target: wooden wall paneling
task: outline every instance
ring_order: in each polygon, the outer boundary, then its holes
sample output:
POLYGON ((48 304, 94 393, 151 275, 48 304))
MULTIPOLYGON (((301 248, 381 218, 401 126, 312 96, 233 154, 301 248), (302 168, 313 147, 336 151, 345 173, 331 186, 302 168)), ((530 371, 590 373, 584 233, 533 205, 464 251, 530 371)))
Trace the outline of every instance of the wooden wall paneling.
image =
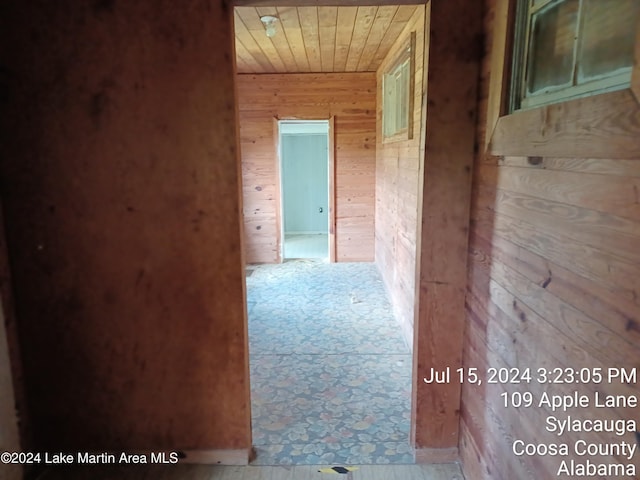
MULTIPOLYGON (((413 351, 416 341, 414 325, 418 323, 419 308, 417 308, 420 297, 420 279, 421 251, 419 245, 423 235, 423 223, 419 217, 424 198, 424 174, 426 147, 427 113, 428 104, 427 91, 428 82, 429 46, 430 35, 426 33, 430 31, 431 11, 429 4, 425 5, 422 29, 423 34, 421 41, 419 35, 416 39, 416 47, 422 46, 422 55, 416 54, 416 66, 421 65, 421 73, 415 77, 421 78, 420 88, 416 88, 420 95, 420 102, 414 102, 414 106, 420 104, 420 110, 418 162, 416 225, 415 260, 415 265, 413 275, 413 304, 411 308, 412 315, 411 320, 411 329, 405 334, 407 339, 410 339, 410 347, 413 351)), ((415 443, 416 433, 416 422, 412 421, 411 426, 410 437, 415 443)), ((417 405, 417 389, 412 388, 412 405, 417 405)), ((415 369, 415 357, 413 363, 415 369)))
POLYGON ((412 103, 413 124, 418 128, 422 123, 423 114, 422 101, 424 89, 423 80, 423 63, 425 44, 425 7, 419 7, 405 24, 400 34, 396 37, 387 57, 383 60, 377 73, 377 131, 376 154, 377 158, 376 179, 376 261, 408 346, 413 347, 413 327, 415 292, 416 252, 416 241, 418 229, 418 200, 421 186, 420 173, 422 163, 420 153, 421 140, 417 134, 409 139, 390 142, 382 140, 382 80, 384 72, 395 62, 398 56, 411 43, 412 32, 416 32, 416 38, 414 42, 415 68, 411 79, 414 83, 414 92, 412 103))
POLYGON ((239 106, 244 191, 245 239, 248 263, 272 263, 278 261, 277 252, 279 243, 276 237, 276 210, 280 207, 270 193, 274 191, 277 178, 273 156, 273 118, 326 119, 333 117, 335 173, 335 255, 336 261, 369 261, 373 259, 374 243, 375 125, 375 77, 372 73, 356 74, 305 74, 238 76, 239 106))
POLYGON ((488 165, 479 171, 488 186, 495 186, 499 184, 502 189, 518 193, 529 193, 533 196, 575 206, 582 206, 588 209, 633 221, 640 219, 640 207, 635 199, 635 193, 640 185, 640 178, 636 176, 604 176, 599 174, 568 172, 556 169, 551 176, 546 169, 535 169, 521 168, 509 165, 499 166, 492 166, 488 165))
POLYGON ((508 97, 507 93, 510 74, 510 67, 514 20, 515 18, 516 2, 512 0, 495 0, 493 3, 494 29, 497 33, 492 36, 492 50, 490 70, 495 79, 500 77, 501 81, 487 83, 489 89, 486 110, 485 135, 480 138, 485 138, 486 145, 489 145, 494 131, 499 118, 505 114, 508 102, 508 97))
POLYGON ((520 111, 499 118, 489 146, 491 154, 498 155, 553 156, 575 158, 602 158, 609 159, 640 158, 640 145, 637 139, 637 127, 640 123, 640 106, 629 89, 587 97, 529 110, 520 111))
MULTIPOLYGON (((491 298, 497 300, 501 305, 499 310, 491 300, 489 310, 484 311, 482 305, 486 300, 477 300, 475 296, 470 296, 470 315, 475 318, 474 310, 479 316, 483 313, 491 318, 507 317, 512 319, 514 327, 509 329, 511 333, 501 339, 495 335, 496 328, 501 328, 499 323, 493 322, 492 334, 488 331, 476 331, 472 322, 469 337, 470 341, 479 345, 478 349, 486 360, 472 359, 474 365, 503 367, 525 366, 542 359, 546 360, 545 366, 557 365, 559 354, 563 361, 576 361, 575 365, 591 364, 588 358, 581 357, 581 349, 572 347, 569 358, 563 350, 552 347, 540 350, 540 346, 530 341, 552 326, 525 305, 518 309, 512 308, 513 295, 494 282, 496 296, 492 293, 491 298), (509 353, 507 358, 514 357, 510 362, 494 352, 497 347, 497 352, 513 350, 501 348, 501 342, 509 347, 515 342, 521 347, 514 356, 509 353), (481 346, 482 338, 486 338, 486 344, 481 346), (526 320, 520 320, 521 316, 526 316, 526 320), (578 357, 572 358, 573 353, 578 357)), ((519 420, 512 425, 508 425, 506 420, 518 414, 518 409, 504 409, 504 414, 491 420, 496 423, 510 427, 501 436, 513 437, 511 439, 526 437, 528 441, 539 442, 546 434, 539 426, 544 424, 545 417, 553 412, 537 408, 526 416, 520 416, 519 420)), ((484 389, 473 386, 467 387, 473 390, 473 401, 469 401, 469 408, 477 408, 476 397, 487 389, 487 398, 497 399, 505 391, 532 391, 539 398, 542 391, 549 390, 550 386, 543 386, 535 383, 526 385, 488 385, 484 389)), ((571 385, 554 386, 554 393, 570 395, 576 387, 571 385)), ((613 412, 605 412, 605 418, 612 419, 620 418, 613 412)), ((607 434, 594 434, 598 441, 605 442, 607 434)), ((571 347, 571 339, 561 334, 562 341, 571 347)), ((499 399, 491 402, 497 407, 500 403, 499 399)), ((613 392, 609 388, 607 393, 613 392)))
POLYGON ((15 46, 3 56, 8 92, 1 117, 3 197, 8 250, 11 260, 16 312, 34 451, 102 451, 204 449, 243 450, 247 459, 251 446, 243 264, 242 260, 231 18, 223 0, 190 5, 189 9, 165 0, 151 3, 19 3, 0 17, 3 44, 15 46))
MULTIPOLYGON (((508 450, 511 432, 505 431, 499 421, 491 421, 490 417, 484 413, 486 409, 478 400, 479 394, 483 394, 486 387, 464 384, 461 393, 460 443, 460 457, 466 477, 477 479, 505 479, 531 476, 530 472, 514 466, 515 460, 508 450)), ((466 310, 468 327, 465 334, 464 351, 464 365, 485 371, 489 366, 486 359, 485 348, 477 349, 478 340, 486 341, 488 326, 495 316, 490 316, 483 302, 469 303, 478 295, 484 299, 488 294, 486 285, 473 280, 482 272, 483 267, 490 268, 491 257, 487 255, 474 255, 473 244, 473 237, 471 237, 468 270, 466 310), (471 327, 478 323, 480 328, 473 335, 471 327)), ((489 72, 495 67, 491 65, 491 46, 495 41, 493 37, 494 21, 499 22, 503 15, 496 14, 496 3, 502 6, 507 5, 507 1, 496 0, 484 2, 484 16, 485 53, 481 72, 478 105, 478 131, 476 140, 479 144, 479 152, 485 152, 484 141, 487 145, 497 118, 492 119, 494 115, 486 114, 490 109, 488 97, 495 98, 496 92, 489 92, 490 85, 488 80, 489 72)), ((478 164, 492 161, 493 157, 486 159, 482 153, 476 157, 476 170, 474 174, 474 188, 472 196, 471 225, 476 226, 475 213, 485 205, 491 205, 492 199, 482 203, 476 198, 477 188, 478 164)), ((507 345, 500 350, 507 359, 515 364, 518 347, 512 340, 512 346, 507 345)), ((494 99, 493 106, 495 112, 496 103, 494 99)))
MULTIPOLYGON (((498 304, 503 311, 507 312, 518 322, 530 330, 527 334, 537 331, 541 334, 552 335, 556 340, 553 346, 536 346, 539 358, 530 358, 531 364, 535 365, 552 366, 555 362, 576 367, 589 366, 625 365, 631 357, 637 353, 637 347, 596 321, 552 295, 545 292, 542 286, 534 284, 514 270, 492 258, 491 278, 488 282, 491 301, 498 304), (547 324, 551 311, 555 312, 553 324, 547 324), (535 327, 528 326, 535 321, 535 327), (563 348, 558 348, 556 344, 561 344, 563 348), (544 307, 542 302, 548 302, 544 307), (555 353, 551 348, 557 348, 555 353)), ((594 388, 603 388, 621 393, 632 393, 626 385, 600 387, 585 385, 585 392, 594 388)), ((560 390, 564 386, 560 386, 555 389, 560 390)))
MULTIPOLYGON (((513 366, 537 365, 552 368, 557 365, 570 365, 576 367, 602 367, 606 370, 614 358, 624 360, 619 365, 628 364, 628 354, 634 352, 637 348, 615 332, 610 331, 596 319, 591 318, 549 293, 543 292, 532 285, 531 281, 518 275, 506 265, 496 263, 494 270, 500 271, 484 278, 489 286, 489 296, 481 298, 491 305, 495 305, 510 316, 511 320, 501 318, 509 323, 514 322, 511 331, 517 332, 520 328, 525 334, 514 335, 513 339, 523 351, 516 351, 519 360, 526 359, 513 366), (548 310, 539 310, 538 302, 548 300, 555 307, 559 307, 558 320, 555 324, 548 323, 547 316, 548 310), (557 340, 551 345, 539 345, 533 340, 537 335, 552 335, 557 340), (619 355, 602 354, 608 348, 615 348, 619 346, 622 350, 619 355), (526 296, 519 294, 518 288, 528 288, 532 293, 526 296), (516 279, 505 288, 503 284, 516 279), (520 346, 523 341, 526 346, 520 346)), ((611 394, 630 395, 634 394, 634 388, 624 384, 617 384, 602 386, 592 384, 581 387, 585 392, 606 391, 611 394)), ((558 391, 576 389, 573 385, 565 386, 553 387, 558 391)), ((620 417, 620 412, 604 412, 604 417, 620 417)), ((495 311, 487 307, 493 316, 498 316, 495 311)), ((532 391, 537 387, 533 384, 532 391)))
POLYGON ((474 237, 476 243, 486 242, 491 246, 492 256, 496 258, 525 275, 531 281, 544 286, 544 288, 553 293, 561 300, 600 322, 604 318, 608 318, 607 327, 622 336, 637 342, 640 334, 634 319, 637 314, 638 307, 632 298, 624 298, 619 292, 604 285, 598 279, 592 280, 550 261, 499 236, 494 236, 490 241, 483 237, 491 234, 485 231, 478 231, 474 237))
POLYGON ((428 64, 425 68, 428 76, 427 91, 428 107, 424 162, 424 181, 421 214, 422 225, 418 314, 414 337, 414 388, 417 392, 413 408, 416 447, 427 449, 457 449, 459 440, 460 384, 449 384, 427 385, 422 381, 431 368, 441 371, 449 367, 455 369, 462 365, 465 317, 464 300, 467 270, 466 259, 476 118, 477 80, 482 51, 478 42, 481 32, 481 4, 473 1, 432 1, 428 64))
POLYGON ((509 217, 514 220, 525 218, 539 229, 541 234, 559 235, 574 243, 586 245, 600 252, 598 255, 615 255, 621 261, 627 261, 631 264, 640 263, 640 252, 637 247, 640 243, 640 227, 633 220, 589 209, 547 200, 542 198, 533 198, 527 195, 498 188, 495 192, 495 212, 509 217), (575 225, 581 227, 576 230, 575 225))
MULTIPOLYGON (((514 439, 511 431, 513 427, 524 429, 525 427, 516 416, 517 412, 509 412, 496 402, 488 401, 495 394, 486 392, 487 386, 475 387, 463 386, 464 390, 474 387, 473 394, 474 401, 467 404, 468 399, 464 400, 462 406, 467 414, 461 421, 461 445, 470 441, 476 448, 476 452, 483 460, 482 464, 476 466, 481 473, 474 478, 535 478, 527 465, 523 468, 521 459, 512 454, 511 443, 514 439), (476 440, 484 435, 490 435, 493 441, 478 444, 476 440), (464 426, 468 431, 466 439, 464 426)), ((466 349, 466 356, 480 368, 487 368, 489 361, 486 357, 488 348, 486 344, 482 342, 482 332, 476 329, 475 325, 470 325, 470 332, 476 333, 472 338, 480 340, 477 344, 467 344, 466 349)), ((498 363, 492 360, 491 365, 498 363)), ((468 470, 465 475, 470 476, 468 470)))
MULTIPOLYGON (((640 316, 637 248, 640 226, 635 197, 640 169, 637 154, 638 123, 635 103, 625 91, 591 97, 580 105, 568 101, 545 110, 528 111, 529 119, 518 118, 519 126, 534 136, 518 145, 492 150, 510 155, 498 158, 483 154, 485 148, 479 148, 474 181, 466 308, 468 327, 465 337, 465 365, 479 368, 498 367, 601 367, 639 368, 640 332, 637 327, 640 316), (595 104, 609 112, 601 118, 576 118, 578 108, 586 111, 595 104)), ((552 412, 544 408, 503 410, 499 415, 489 415, 503 392, 517 391, 513 386, 485 389, 465 384, 462 394, 460 453, 466 475, 477 479, 544 478, 556 476, 560 460, 529 455, 516 459, 510 450, 514 439, 572 444, 580 438, 602 445, 618 441, 635 442, 633 432, 614 438, 606 433, 566 433, 561 437, 548 437, 542 426, 552 412)), ((575 390, 593 398, 595 393, 640 396, 638 384, 604 383, 598 384, 525 386, 538 397, 544 392, 569 395, 575 390)), ((492 121, 488 84, 504 82, 493 67, 498 60, 486 54, 483 65, 478 132, 479 141, 487 140, 492 121)), ((601 409, 592 407, 568 412, 574 417, 585 419, 638 419, 636 409, 615 408, 601 409)), ((501 15, 494 15, 502 0, 487 1, 485 12, 486 41, 490 46, 492 33, 500 32, 501 15)), ((631 461, 612 454, 596 460, 608 463, 631 463, 640 467, 637 454, 631 461)), ((514 123, 500 124, 513 115, 500 119, 492 140, 508 134, 514 123)), ((501 143, 517 142, 518 131, 515 136, 501 143)), ((585 462, 572 453, 567 459, 585 462)))
MULTIPOLYGON (((525 368, 530 365, 536 365, 552 368, 557 365, 571 365, 576 368, 585 367, 601 367, 606 369, 606 363, 601 363, 592 353, 583 349, 581 344, 574 342, 574 337, 560 329, 556 330, 557 323, 548 323, 547 316, 539 316, 535 304, 517 294, 522 291, 523 287, 503 278, 497 279, 507 285, 511 292, 489 277, 494 275, 495 263, 491 266, 485 265, 485 280, 491 287, 488 303, 489 309, 484 311, 482 305, 485 299, 477 300, 474 294, 469 296, 470 313, 477 312, 491 318, 507 317, 511 333, 502 339, 495 336, 496 328, 501 329, 501 323, 493 322, 493 335, 487 330, 483 332, 469 331, 470 342, 478 342, 485 338, 486 348, 480 350, 487 359, 486 366, 515 367, 525 368), (554 338, 558 340, 552 344, 536 344, 535 338, 554 338), (497 347, 499 352, 507 352, 507 357, 492 354, 497 347), (511 348, 503 349, 501 345, 511 346, 516 343, 519 347, 517 351, 511 348)), ((536 443, 542 442, 546 434, 539 426, 544 425, 545 417, 554 413, 547 408, 535 408, 511 427, 509 435, 514 438, 521 438, 526 435, 527 440, 536 443)), ((498 399, 503 391, 531 391, 538 398, 552 387, 534 382, 523 386, 510 384, 486 386, 490 398, 498 399)), ((599 385, 591 384, 582 387, 583 392, 620 395, 633 393, 632 389, 624 385, 599 385)), ((593 409, 584 413, 585 418, 593 419, 598 418, 614 421, 627 418, 623 413, 612 410, 600 411, 593 409)), ((571 395, 577 386, 568 384, 553 385, 554 394, 571 395)), ((607 433, 590 433, 589 438, 604 444, 607 440, 607 433)), ((504 411, 499 421, 504 425, 505 419, 514 414, 518 414, 516 409, 506 409, 499 407, 504 411)), ((584 436, 576 433, 562 437, 565 442, 570 435, 574 441, 584 436)), ((468 387, 474 389, 473 398, 477 398, 478 392, 476 387, 468 387)), ((547 301, 551 295, 545 295, 541 302, 547 301)), ((545 441, 554 441, 552 436, 545 441)), ((478 364, 477 359, 473 364, 478 364)), ((627 436, 633 438, 633 434, 627 436)))
MULTIPOLYGON (((483 446, 481 448, 476 444, 475 439, 482 437, 478 432, 483 428, 472 423, 469 417, 462 417, 460 424, 460 463, 465 465, 465 477, 470 478, 482 478, 492 471, 492 460, 491 446, 483 446), (469 458, 483 458, 485 462, 481 465, 477 462, 469 461, 469 458)), ((463 395, 463 400, 461 406, 462 410, 469 411, 465 407, 463 395)))
MULTIPOLYGON (((463 395, 462 408, 466 415, 461 418, 461 446, 469 442, 476 447, 474 451, 482 460, 482 464, 476 466, 484 472, 475 478, 530 478, 523 475, 517 475, 513 473, 520 470, 521 460, 512 455, 510 442, 513 441, 513 430, 524 430, 526 426, 513 416, 518 412, 500 411, 500 403, 491 400, 492 394, 487 392, 488 385, 463 385, 463 393, 469 391, 469 395, 463 395), (491 442, 477 442, 486 437, 492 438, 491 442), (467 427, 469 438, 465 438, 465 426, 467 427)), ((470 341, 465 344, 465 355, 472 364, 484 372, 490 366, 500 366, 518 363, 517 357, 510 345, 513 337, 509 332, 497 332, 496 325, 490 321, 491 318, 483 308, 475 310, 474 296, 470 296, 470 301, 467 306, 469 315, 468 334, 470 341), (500 355, 505 355, 510 363, 499 362, 500 355), (501 345, 506 343, 506 349, 501 345)), ((462 449, 463 460, 466 452, 462 449)))
POLYGON ((554 171, 569 172, 577 172, 606 175, 640 177, 640 172, 637 160, 633 159, 604 159, 582 158, 565 158, 543 157, 538 158, 535 164, 529 161, 528 157, 519 156, 497 157, 493 157, 487 156, 484 163, 495 165, 514 166, 518 167, 542 169, 554 171))
POLYGON ((487 224, 493 224, 492 230, 502 237, 510 241, 550 260, 559 265, 591 280, 600 282, 615 291, 622 297, 629 299, 635 299, 637 294, 638 279, 633 274, 635 265, 616 256, 603 253, 596 249, 580 244, 574 244, 559 235, 547 233, 542 235, 536 226, 522 220, 515 220, 496 213, 486 213, 478 216, 479 221, 485 216, 487 224))

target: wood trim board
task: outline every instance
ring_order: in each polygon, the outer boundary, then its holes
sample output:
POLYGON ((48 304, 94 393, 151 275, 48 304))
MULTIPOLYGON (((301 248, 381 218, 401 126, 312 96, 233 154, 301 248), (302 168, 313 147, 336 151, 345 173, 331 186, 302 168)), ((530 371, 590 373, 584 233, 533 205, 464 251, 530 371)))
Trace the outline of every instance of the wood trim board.
POLYGON ((336 263, 336 176, 335 153, 335 127, 334 116, 329 117, 328 147, 329 159, 329 213, 329 263, 336 263))
POLYGON ((478 74, 482 55, 477 42, 481 29, 481 4, 472 0, 430 0, 430 9, 428 62, 426 66, 428 108, 424 158, 423 198, 420 212, 421 222, 418 311, 414 328, 414 351, 412 419, 415 423, 415 448, 420 449, 457 449, 459 437, 461 386, 455 383, 426 385, 423 380, 431 369, 442 371, 448 368, 454 370, 462 365, 465 318, 465 299, 469 219, 471 200, 471 182, 475 151, 478 74))
POLYGON ((277 180, 275 183, 275 191, 276 213, 275 217, 276 225, 276 249, 277 263, 282 263, 283 259, 282 222, 282 195, 281 191, 282 187, 281 182, 281 169, 280 146, 279 118, 273 117, 273 124, 274 147, 275 171, 277 175, 277 180))
POLYGON ((329 262, 336 263, 336 185, 335 144, 335 124, 333 115, 328 118, 298 116, 274 117, 274 138, 275 158, 277 163, 275 171, 277 176, 276 187, 276 199, 278 207, 276 210, 278 264, 284 262, 283 249, 282 222, 283 211, 281 190, 282 188, 282 164, 280 144, 280 120, 307 120, 311 121, 316 120, 326 120, 328 123, 328 171, 329 183, 328 187, 329 229, 329 262))
POLYGON ((505 156, 544 156, 576 158, 627 159, 640 158, 640 107, 630 89, 612 92, 522 111, 500 117, 493 131, 489 151, 492 155, 505 156))
POLYGON ((636 41, 634 51, 634 65, 632 73, 631 84, 631 90, 634 96, 636 101, 640 103, 640 25, 638 25, 636 33, 636 41))
POLYGON ((486 145, 490 143, 491 137, 499 118, 505 114, 505 109, 508 102, 508 79, 511 71, 508 67, 511 57, 508 53, 511 49, 513 34, 513 26, 515 15, 515 2, 508 0, 497 0, 495 15, 495 34, 493 38, 491 57, 491 64, 492 80, 489 86, 489 95, 487 111, 486 145))
POLYGON ((417 464, 438 464, 455 462, 459 460, 459 450, 456 446, 451 448, 420 448, 415 450, 415 459, 417 464))

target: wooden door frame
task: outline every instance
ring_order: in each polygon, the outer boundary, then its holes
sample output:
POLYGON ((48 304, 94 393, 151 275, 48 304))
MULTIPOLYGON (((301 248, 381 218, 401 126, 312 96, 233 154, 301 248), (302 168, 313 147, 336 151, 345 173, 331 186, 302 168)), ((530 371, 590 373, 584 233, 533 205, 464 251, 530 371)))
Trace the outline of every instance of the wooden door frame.
POLYGON ((453 374, 450 383, 426 385, 423 380, 432 368, 438 371, 455 371, 463 366, 463 357, 466 316, 465 305, 472 180, 475 153, 477 98, 480 67, 483 53, 482 28, 482 3, 475 0, 430 0, 425 18, 425 71, 427 76, 423 91, 423 122, 421 160, 422 187, 419 193, 420 234, 416 243, 416 277, 412 419, 412 436, 416 450, 416 461, 420 463, 434 463, 459 459, 459 436, 462 387, 453 374))
POLYGON ((283 210, 282 177, 281 168, 282 164, 280 138, 280 121, 328 121, 328 241, 329 263, 335 263, 336 259, 336 206, 335 142, 334 115, 327 118, 290 116, 273 118, 274 143, 276 164, 276 200, 278 207, 276 210, 277 246, 277 263, 281 263, 284 261, 283 254, 284 244, 282 236, 283 228, 283 210))
MULTIPOLYGON (((412 385, 411 442, 416 450, 416 462, 421 463, 454 461, 459 459, 459 428, 461 404, 461 384, 426 385, 423 380, 430 368, 455 370, 463 365, 463 351, 465 328, 465 298, 467 283, 468 236, 471 200, 471 183, 475 154, 477 95, 479 71, 483 53, 482 28, 482 2, 475 0, 344 0, 339 3, 344 6, 426 5, 425 22, 429 16, 433 20, 425 24, 424 72, 427 77, 422 100, 424 125, 429 125, 422 138, 420 149, 421 187, 418 200, 419 235, 416 240, 416 283, 412 385)), ((335 0, 276 0, 276 6, 336 6, 335 0)), ((272 0, 231 0, 231 6, 274 6, 272 0)))

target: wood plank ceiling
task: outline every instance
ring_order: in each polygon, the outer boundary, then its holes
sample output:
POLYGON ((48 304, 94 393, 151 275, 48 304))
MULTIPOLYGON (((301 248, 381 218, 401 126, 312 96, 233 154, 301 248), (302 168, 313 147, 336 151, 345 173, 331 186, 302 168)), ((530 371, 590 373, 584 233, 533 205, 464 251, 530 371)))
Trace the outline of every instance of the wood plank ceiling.
POLYGON ((398 6, 378 6, 358 7, 352 6, 286 7, 235 7, 235 38, 237 67, 238 73, 275 73, 375 71, 416 9, 415 5, 398 6), (277 17, 276 34, 270 38, 265 34, 265 27, 259 18, 266 15, 277 17))

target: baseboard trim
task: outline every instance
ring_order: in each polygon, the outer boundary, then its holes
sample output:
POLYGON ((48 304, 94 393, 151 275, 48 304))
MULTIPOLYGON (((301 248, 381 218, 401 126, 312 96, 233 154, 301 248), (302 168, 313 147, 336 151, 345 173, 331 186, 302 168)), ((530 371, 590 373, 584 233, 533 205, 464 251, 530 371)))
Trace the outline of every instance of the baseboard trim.
POLYGON ((459 449, 456 447, 452 448, 423 448, 415 450, 415 458, 417 464, 427 464, 450 463, 455 462, 459 460, 459 449))
POLYGON ((253 449, 237 449, 233 450, 191 450, 183 451, 185 457, 181 459, 181 463, 202 464, 229 465, 238 466, 248 465, 253 456, 253 449))

